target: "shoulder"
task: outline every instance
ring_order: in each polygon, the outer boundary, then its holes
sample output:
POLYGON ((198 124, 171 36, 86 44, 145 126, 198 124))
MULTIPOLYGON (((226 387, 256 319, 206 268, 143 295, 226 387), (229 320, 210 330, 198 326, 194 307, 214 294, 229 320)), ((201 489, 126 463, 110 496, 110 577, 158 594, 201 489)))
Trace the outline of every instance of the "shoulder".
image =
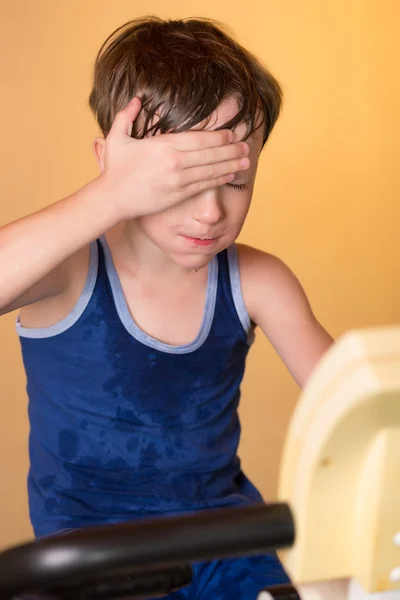
POLYGON ((250 316, 255 323, 259 324, 260 311, 265 316, 266 310, 272 315, 276 315, 277 311, 289 310, 311 313, 311 308, 303 288, 298 279, 289 266, 284 263, 281 259, 274 255, 244 244, 237 244, 238 257, 243 297, 250 316))
POLYGON ((277 257, 248 246, 238 245, 239 265, 243 298, 250 317, 255 324, 259 325, 299 385, 303 387, 315 366, 332 343, 332 338, 315 317, 305 293, 298 279, 287 265, 277 257))
POLYGON ((91 246, 86 246, 74 254, 62 263, 26 293, 20 315, 20 322, 24 327, 33 328, 41 328, 53 325, 68 315, 74 307, 83 291, 88 277, 91 259, 91 246))

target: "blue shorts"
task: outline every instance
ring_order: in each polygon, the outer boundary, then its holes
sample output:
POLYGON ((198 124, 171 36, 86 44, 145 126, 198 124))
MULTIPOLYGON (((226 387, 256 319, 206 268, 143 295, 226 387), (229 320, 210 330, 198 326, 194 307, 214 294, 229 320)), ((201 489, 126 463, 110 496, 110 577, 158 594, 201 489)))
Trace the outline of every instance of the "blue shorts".
POLYGON ((190 585, 161 599, 163 600, 256 600, 258 593, 267 586, 290 583, 289 578, 275 553, 266 555, 219 560, 197 564, 193 565, 193 579, 190 585))

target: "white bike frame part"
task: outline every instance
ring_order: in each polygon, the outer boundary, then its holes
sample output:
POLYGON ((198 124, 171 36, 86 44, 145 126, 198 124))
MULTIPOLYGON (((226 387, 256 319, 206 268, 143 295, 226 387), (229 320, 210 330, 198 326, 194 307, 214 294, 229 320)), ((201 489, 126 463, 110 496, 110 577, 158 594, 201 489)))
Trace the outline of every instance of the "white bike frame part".
POLYGON ((324 356, 301 396, 288 430, 282 461, 278 500, 288 502, 295 518, 296 540, 293 547, 281 555, 282 562, 305 600, 400 600, 400 327, 388 327, 347 333, 324 356))

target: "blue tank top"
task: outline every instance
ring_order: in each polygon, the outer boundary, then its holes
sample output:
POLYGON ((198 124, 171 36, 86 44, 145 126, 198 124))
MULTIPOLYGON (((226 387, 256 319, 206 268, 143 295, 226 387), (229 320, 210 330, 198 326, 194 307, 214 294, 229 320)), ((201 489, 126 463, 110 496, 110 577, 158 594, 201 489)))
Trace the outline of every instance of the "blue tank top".
POLYGON ((90 266, 85 288, 73 311, 56 325, 43 329, 27 329, 17 322, 27 379, 30 425, 28 490, 31 522, 37 537, 66 529, 225 506, 262 502, 260 494, 242 472, 237 454, 240 434, 238 411, 240 388, 253 330, 242 298, 236 246, 232 246, 212 259, 209 265, 207 294, 202 324, 196 339, 187 345, 174 346, 163 343, 144 333, 132 319, 107 242, 103 238, 91 245, 90 266))

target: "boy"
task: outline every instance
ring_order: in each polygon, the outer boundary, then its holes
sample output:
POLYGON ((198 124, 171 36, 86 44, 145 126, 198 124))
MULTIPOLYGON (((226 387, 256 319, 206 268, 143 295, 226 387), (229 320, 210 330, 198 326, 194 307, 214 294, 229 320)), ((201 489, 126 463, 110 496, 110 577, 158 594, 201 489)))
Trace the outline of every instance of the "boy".
MULTIPOLYGON (((37 536, 95 524, 264 501, 241 470, 237 452, 240 430, 237 410, 246 357, 257 325, 264 331, 301 387, 332 340, 315 318, 299 282, 282 262, 267 253, 235 244, 250 205, 259 155, 282 108, 280 84, 256 59, 212 23, 204 20, 170 21, 148 18, 127 23, 107 39, 97 55, 90 104, 104 135, 93 142, 101 174, 77 192, 50 207, 0 229, 0 313, 22 308, 17 325, 28 380, 31 465, 28 482, 31 521, 37 536)), ((275 556, 262 556, 196 565, 193 584, 172 598, 255 598, 263 586, 288 580, 275 556)))

